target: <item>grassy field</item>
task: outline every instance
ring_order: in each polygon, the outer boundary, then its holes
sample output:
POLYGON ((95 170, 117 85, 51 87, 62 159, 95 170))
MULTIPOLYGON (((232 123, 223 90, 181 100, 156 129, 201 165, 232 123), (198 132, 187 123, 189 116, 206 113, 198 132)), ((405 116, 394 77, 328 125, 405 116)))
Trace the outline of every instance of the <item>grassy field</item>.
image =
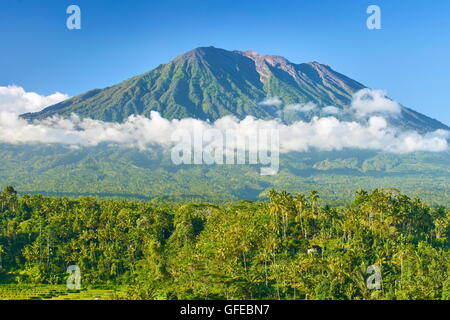
POLYGON ((69 290, 63 285, 47 285, 17 284, 5 284, 0 286, 0 300, 115 300, 123 298, 124 294, 120 289, 99 289, 89 288, 78 290, 69 290))

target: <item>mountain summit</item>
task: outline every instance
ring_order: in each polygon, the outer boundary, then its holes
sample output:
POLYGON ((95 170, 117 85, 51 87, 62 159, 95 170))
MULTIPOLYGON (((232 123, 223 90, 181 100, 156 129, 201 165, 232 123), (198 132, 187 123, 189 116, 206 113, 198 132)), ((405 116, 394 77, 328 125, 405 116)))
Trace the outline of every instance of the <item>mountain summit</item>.
MULTIPOLYGON (((190 117, 212 121, 227 115, 233 115, 240 118, 250 115, 264 119, 282 118, 286 122, 298 120, 309 120, 314 116, 325 116, 326 107, 333 106, 339 110, 345 110, 350 105, 353 93, 367 87, 335 71, 327 65, 314 62, 295 64, 280 56, 259 54, 252 51, 229 51, 213 47, 201 47, 190 51, 153 70, 108 88, 92 90, 47 108, 40 112, 21 115, 28 120, 42 119, 55 115, 68 116, 73 113, 80 116, 107 121, 123 122, 128 116, 135 114, 149 116, 151 111, 159 111, 163 117, 170 119, 190 117), (312 108, 305 108, 299 112, 287 112, 286 106, 303 106, 309 103, 318 107, 312 108)), ((407 108, 402 107, 402 117, 393 120, 395 125, 424 132, 439 129, 450 129, 443 124, 407 108)), ((344 120, 354 120, 346 112, 334 116, 344 120)))

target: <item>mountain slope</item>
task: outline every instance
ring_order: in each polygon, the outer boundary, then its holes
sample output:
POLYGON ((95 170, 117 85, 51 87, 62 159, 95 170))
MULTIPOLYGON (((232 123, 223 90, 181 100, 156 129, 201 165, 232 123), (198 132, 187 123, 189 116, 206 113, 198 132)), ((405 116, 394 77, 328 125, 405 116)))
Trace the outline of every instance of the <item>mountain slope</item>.
POLYGON ((287 190, 296 193, 315 189, 319 191, 323 201, 343 203, 354 196, 355 191, 361 188, 368 190, 376 188, 394 187, 411 196, 419 196, 430 204, 449 206, 450 152, 434 153, 426 153, 394 154, 363 150, 349 150, 326 152, 306 152, 281 154, 279 174, 274 176, 260 176, 259 166, 245 165, 186 165, 176 166, 171 163, 170 152, 161 150, 141 151, 131 148, 113 147, 106 145, 89 148, 72 149, 59 145, 10 145, 0 144, 0 157, 2 161, 0 168, 0 179, 2 187, 13 184, 20 192, 65 196, 93 195, 97 196, 141 199, 160 198, 169 200, 224 201, 243 199, 259 199, 266 196, 271 188, 287 190))
MULTIPOLYGON (((191 117, 206 120, 214 120, 227 115, 233 115, 240 118, 250 115, 264 119, 279 117, 288 122, 299 120, 309 120, 314 116, 323 116, 328 114, 322 109, 331 105, 343 110, 350 104, 352 95, 366 86, 335 71, 328 66, 316 62, 297 64, 292 63, 281 56, 261 55, 251 51, 229 51, 212 47, 205 47, 192 50, 151 71, 104 89, 96 89, 49 107, 38 113, 26 114, 21 117, 29 120, 42 119, 55 115, 68 116, 72 113, 99 120, 121 122, 134 113, 149 116, 151 111, 158 111, 167 119, 191 117), (304 104, 309 102, 316 104, 320 108, 299 112, 284 112, 285 105, 304 104), (268 104, 266 98, 279 98, 268 104)), ((393 119, 394 124, 404 128, 417 130, 422 132, 439 129, 450 129, 443 124, 404 107, 401 118, 393 119)), ((342 120, 355 120, 347 113, 343 112, 336 116, 342 120)))

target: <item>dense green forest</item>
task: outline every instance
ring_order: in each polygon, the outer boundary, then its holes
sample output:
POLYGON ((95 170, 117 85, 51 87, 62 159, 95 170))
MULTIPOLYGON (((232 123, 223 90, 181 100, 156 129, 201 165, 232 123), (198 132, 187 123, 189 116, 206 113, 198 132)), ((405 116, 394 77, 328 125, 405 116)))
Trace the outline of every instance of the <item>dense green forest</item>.
POLYGON ((76 199, 24 195, 19 197, 13 187, 6 187, 0 195, 0 281, 4 284, 66 284, 67 266, 76 264, 81 268, 83 287, 108 286, 123 286, 125 299, 450 299, 449 261, 450 209, 441 207, 429 207, 419 199, 406 196, 393 189, 367 191, 359 190, 350 204, 337 207, 324 204, 316 191, 293 195, 286 192, 269 191, 269 202, 238 201, 226 204, 142 202, 123 200, 105 200, 88 197, 76 199), (367 266, 379 266, 382 277, 382 288, 371 290, 367 286, 367 266))
POLYGON ((0 144, 0 180, 3 185, 14 185, 20 193, 39 194, 50 196, 92 196, 104 198, 123 198, 131 200, 149 200, 157 198, 168 201, 199 202, 227 202, 239 200, 267 200, 269 189, 284 190, 294 194, 303 190, 317 190, 326 204, 345 205, 352 200, 355 190, 362 188, 368 190, 379 188, 394 187, 411 197, 419 197, 428 204, 450 207, 450 152, 420 152, 401 154, 359 150, 294 152, 281 155, 279 174, 272 176, 261 176, 259 167, 252 165, 173 165, 169 153, 157 148, 145 151, 117 146, 102 146, 73 149, 58 145, 16 145, 0 144))

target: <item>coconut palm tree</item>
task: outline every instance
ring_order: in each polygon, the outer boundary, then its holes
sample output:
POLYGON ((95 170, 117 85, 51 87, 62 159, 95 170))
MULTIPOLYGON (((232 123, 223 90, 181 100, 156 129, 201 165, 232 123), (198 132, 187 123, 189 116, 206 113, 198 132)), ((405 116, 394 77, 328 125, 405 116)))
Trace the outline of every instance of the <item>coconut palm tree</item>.
POLYGON ((312 210, 313 216, 316 216, 317 212, 318 201, 320 197, 319 196, 317 191, 316 190, 312 190, 311 192, 310 190, 309 197, 310 201, 312 210))
POLYGON ((295 218, 295 221, 300 223, 301 231, 305 238, 307 237, 306 230, 304 226, 303 217, 304 212, 307 206, 307 202, 306 198, 304 194, 297 194, 294 200, 294 203, 296 208, 297 214, 295 218))

